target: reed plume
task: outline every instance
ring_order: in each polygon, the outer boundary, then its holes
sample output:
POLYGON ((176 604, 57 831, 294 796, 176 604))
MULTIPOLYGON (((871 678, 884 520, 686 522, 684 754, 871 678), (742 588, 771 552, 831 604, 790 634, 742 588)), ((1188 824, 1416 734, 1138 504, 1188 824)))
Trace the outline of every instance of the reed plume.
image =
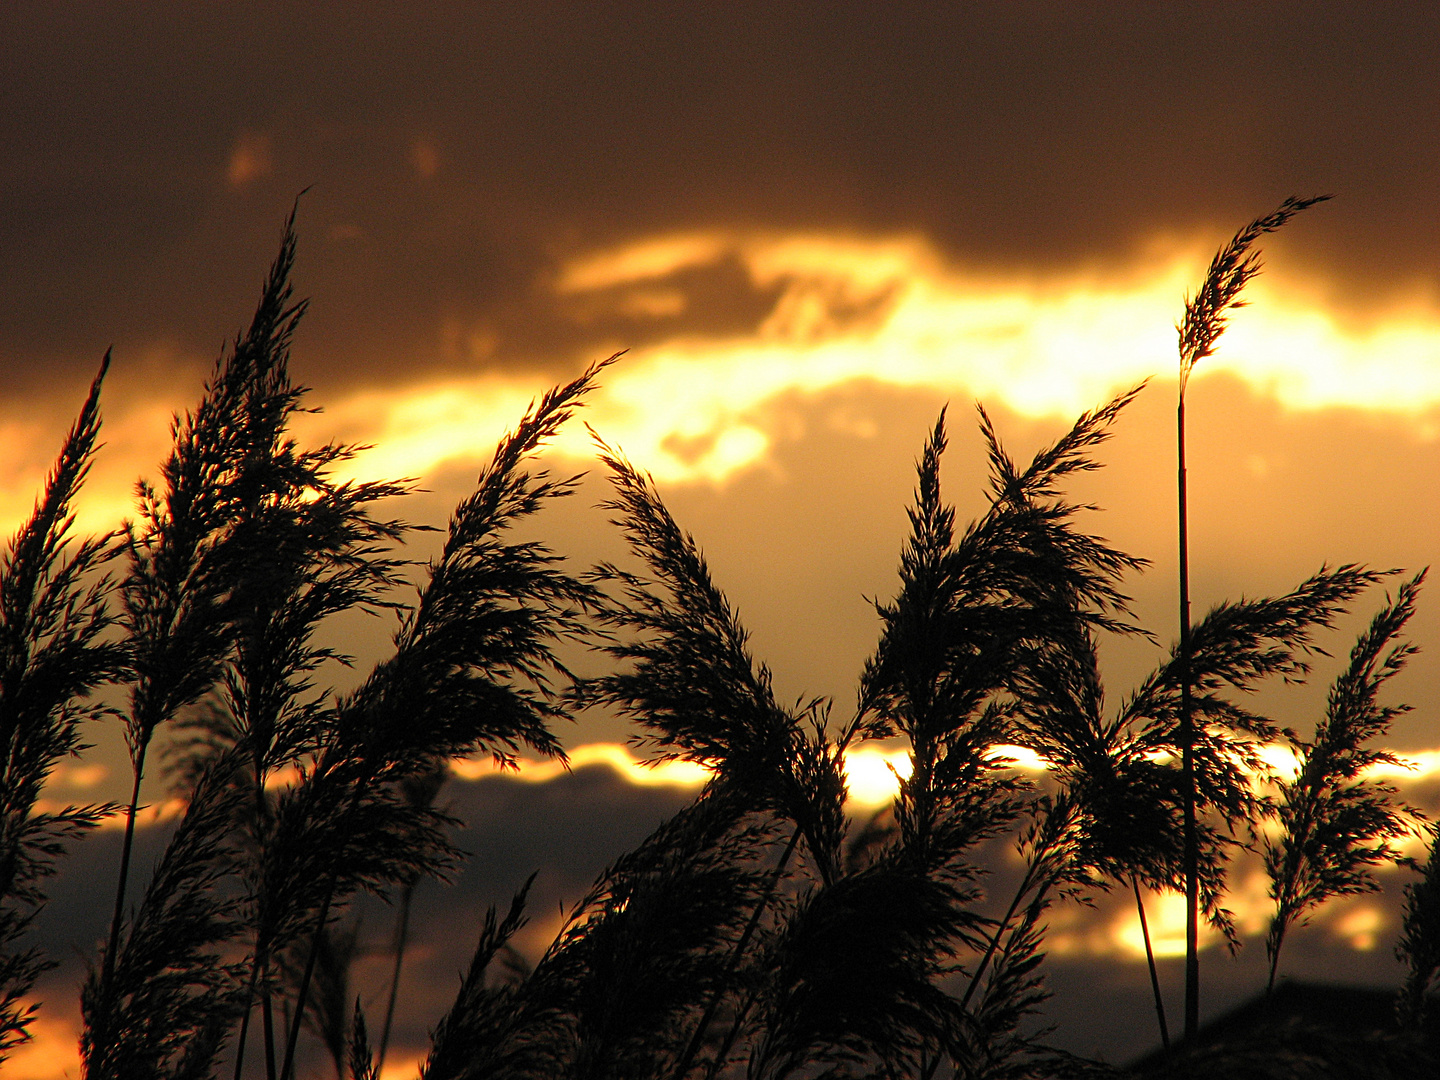
POLYGON ((1198 933, 1199 897, 1199 834, 1196 816, 1195 731, 1191 715, 1189 663, 1191 635, 1188 542, 1188 510, 1185 420, 1185 393, 1194 364, 1211 355, 1227 324, 1230 310, 1245 305, 1241 296, 1246 285, 1261 269, 1261 260, 1253 245, 1266 233, 1274 232, 1302 211, 1330 197, 1319 196, 1306 199, 1288 197, 1277 209, 1242 228, 1216 253, 1197 292, 1186 299, 1184 315, 1177 327, 1179 359, 1177 407, 1177 469, 1179 576, 1179 644, 1181 703, 1179 725, 1182 767, 1184 874, 1187 913, 1185 1001, 1185 1039, 1192 1040, 1198 1028, 1199 1000, 1198 933))
POLYGON ((298 392, 284 377, 283 360, 305 303, 293 303, 289 277, 296 250, 292 211, 249 329, 216 364, 197 409, 172 421, 173 450, 162 467, 163 489, 138 483, 139 522, 126 524, 128 570, 121 584, 121 623, 133 654, 133 673, 124 721, 132 765, 133 781, 103 972, 110 972, 121 933, 137 809, 149 746, 158 727, 212 690, 234 641, 229 602, 245 556, 231 541, 240 506, 273 465, 265 449, 272 445, 276 425, 293 408, 298 392))
POLYGON ((946 1063, 955 1071, 1019 1067, 1035 1048, 1016 1029, 1040 1000, 1038 918, 1075 871, 1065 809, 1025 797, 1020 785, 987 751, 1015 730, 1013 693, 1019 675, 1057 625, 1077 620, 1123 632, 1130 629, 1117 579, 1140 562, 1072 528, 1079 509, 1061 496, 1061 479, 1096 467, 1090 455, 1133 392, 1088 415, 1022 470, 1010 460, 982 409, 992 473, 990 509, 957 539, 953 511, 940 497, 939 467, 946 440, 942 414, 921 455, 910 536, 901 557, 901 592, 893 604, 879 605, 883 638, 862 676, 856 729, 874 738, 903 733, 910 741, 913 769, 900 786, 895 833, 864 866, 810 889, 775 934, 768 965, 777 973, 767 987, 749 1066, 755 1075, 782 1077, 819 1065, 830 1075, 931 1075, 946 1063), (980 869, 968 853, 1030 813, 1029 873, 1004 918, 989 920, 978 911, 980 869), (961 972, 954 959, 968 952, 979 955, 962 998, 953 997, 943 981, 961 972))
MULTIPOLYGON (((696 1061, 716 1015, 741 973, 778 884, 803 838, 813 870, 826 882, 836 876, 845 831, 843 757, 854 727, 833 738, 827 730, 828 702, 817 699, 786 707, 775 700, 770 670, 750 655, 746 630, 713 580, 696 542, 673 521, 649 478, 597 438, 603 460, 610 468, 616 498, 604 504, 649 572, 648 578, 605 563, 595 569, 593 580, 619 590, 597 610, 607 636, 600 647, 627 667, 578 685, 577 696, 586 703, 610 705, 646 729, 638 744, 655 750, 658 760, 684 758, 714 769, 720 805, 734 805, 785 823, 790 836, 775 865, 770 886, 760 893, 710 995, 692 1023, 691 1034, 668 1075, 681 1080, 696 1061)), ((732 1003, 731 1034, 720 1038, 728 1045, 745 1025, 750 1004, 732 1003)), ((712 1074, 725 1052, 710 1062, 712 1074)))
MULTIPOLYGON (((431 809, 407 806, 393 785, 432 767, 435 759, 484 753, 509 766, 522 746, 564 761, 563 749, 550 727, 570 714, 553 681, 570 677, 553 650, 558 642, 581 633, 583 611, 595 602, 595 589, 560 568, 561 558, 540 542, 507 540, 506 532, 554 499, 572 493, 579 478, 553 480, 546 471, 532 473, 523 466, 572 414, 613 356, 544 395, 501 442, 472 494, 456 507, 439 557, 429 564, 416 604, 404 613, 392 656, 378 663, 361 686, 336 704, 335 720, 303 781, 277 810, 277 829, 288 830, 289 841, 270 873, 302 890, 304 902, 291 903, 282 918, 304 927, 310 943, 279 1077, 289 1080, 320 934, 333 905, 357 889, 395 886, 421 876, 444 875, 457 854, 444 836, 445 815, 431 809), (392 861, 375 861, 353 846, 364 843, 369 828, 383 835, 392 861), (327 841, 337 846, 318 864, 313 853, 327 841)), ((277 888, 277 896, 300 898, 277 888)))
POLYGON ((495 985, 488 976, 494 959, 528 920, 524 913, 527 894, 535 879, 533 873, 513 899, 503 920, 492 905, 486 914, 480 936, 454 1003, 432 1032, 431 1048, 421 1071, 421 1080, 458 1080, 469 1075, 504 1077, 554 1075, 560 1070, 563 1050, 552 1033, 563 1026, 563 1005, 546 1000, 553 995, 531 993, 528 985, 522 994, 515 985, 495 985))
POLYGON ((380 1080, 380 1059, 371 1053, 364 1012, 358 997, 356 998, 350 1029, 350 1037, 347 1060, 349 1069, 350 1080, 380 1080))
POLYGON ((1396 957, 1406 964, 1406 972, 1397 1001, 1397 1018, 1405 1028, 1421 1028, 1429 1015, 1440 970, 1440 827, 1430 823, 1424 828, 1430 839, 1428 857, 1419 879, 1406 886, 1401 936, 1395 948, 1396 957))
POLYGON ((1417 650, 1413 643, 1397 640, 1413 615, 1424 573, 1402 584, 1395 599, 1380 610, 1355 644, 1347 667, 1330 689, 1325 715, 1318 724, 1313 741, 1291 737, 1298 771, 1292 779, 1279 779, 1275 812, 1280 828, 1279 836, 1264 842, 1263 856, 1276 909, 1265 940, 1270 973, 1266 992, 1273 990, 1281 950, 1289 927, 1305 923, 1308 911, 1331 897, 1377 891, 1373 867, 1399 858, 1390 845, 1413 831, 1414 812, 1395 799, 1395 787, 1362 775, 1368 767, 1399 762, 1391 752, 1364 745, 1388 732, 1392 720, 1410 707, 1379 704, 1379 692, 1417 650))
POLYGON ((133 916, 124 925, 116 948, 106 953, 107 965, 91 969, 82 992, 83 1029, 81 1051, 88 1080, 127 1080, 134 1077, 174 1078, 209 1076, 243 1002, 242 966, 224 958, 226 949, 243 931, 238 899, 221 887, 236 858, 229 829, 244 791, 232 774, 244 764, 238 754, 229 754, 212 763, 203 774, 133 916))
POLYGON ((19 945, 46 901, 41 882, 55 872, 55 861, 72 842, 119 808, 111 805, 68 806, 58 811, 35 811, 45 781, 62 759, 82 753, 81 724, 107 714, 105 707, 85 701, 93 691, 124 676, 129 656, 124 647, 105 636, 113 620, 105 603, 112 582, 100 572, 113 553, 112 536, 72 540, 73 502, 88 472, 100 429, 99 395, 111 358, 107 352, 33 511, 8 544, 0 561, 0 1063, 27 1038, 36 1007, 23 1002, 38 977, 53 965, 38 948, 19 945))

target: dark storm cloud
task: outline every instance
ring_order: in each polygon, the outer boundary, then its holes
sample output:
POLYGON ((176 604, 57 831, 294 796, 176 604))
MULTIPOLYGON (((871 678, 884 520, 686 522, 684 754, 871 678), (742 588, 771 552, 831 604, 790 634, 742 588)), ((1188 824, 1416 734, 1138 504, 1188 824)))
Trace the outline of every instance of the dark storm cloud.
MULTIPOLYGON (((1151 232, 1226 231, 1293 191, 1336 190, 1346 197, 1292 240, 1296 253, 1335 281, 1337 299, 1368 299, 1432 276, 1438 229, 1424 198, 1436 186, 1440 12, 1415 4, 820 4, 234 5, 26 5, 8 14, 0 57, 0 350, 12 391, 115 342, 210 355, 243 318, 291 197, 314 184, 302 208, 301 286, 320 300, 306 333, 316 381, 378 376, 385 366, 476 362, 474 354, 444 348, 447 321, 491 334, 490 363, 566 363, 601 331, 536 302, 565 254, 652 231, 712 226, 923 231, 970 265, 1022 270, 1121 259, 1151 232)), ((743 323, 753 303, 715 295, 710 310, 743 323)))

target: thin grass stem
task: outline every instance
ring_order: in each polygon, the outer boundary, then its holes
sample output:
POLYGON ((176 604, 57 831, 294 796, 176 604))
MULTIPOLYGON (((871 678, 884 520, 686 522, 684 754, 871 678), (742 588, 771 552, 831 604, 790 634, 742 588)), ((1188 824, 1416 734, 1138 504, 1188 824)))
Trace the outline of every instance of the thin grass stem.
POLYGON ((1188 507, 1185 435, 1184 381, 1182 377, 1177 413, 1179 575, 1179 670, 1181 697, 1180 718, 1180 736, 1182 756, 1183 817, 1183 852, 1186 905, 1185 1013, 1184 1038, 1189 1043, 1198 1031, 1199 999, 1198 928, 1199 904, 1199 861, 1195 795, 1194 750, 1195 735, 1192 702, 1190 652, 1190 608, 1188 550, 1188 507))
POLYGON ((134 777, 131 795, 126 814, 126 824, 117 883, 115 903, 103 965, 103 985, 108 987, 113 976, 115 957, 119 947, 120 928, 123 920, 129 870, 132 857, 136 815, 146 753, 148 742, 139 746, 134 766, 134 777))
MULTIPOLYGON (((311 937, 305 966, 295 999, 294 1014, 289 1023, 283 1062, 279 1076, 281 1080, 291 1080, 295 1053, 304 1019, 309 988, 313 977, 319 953, 320 939, 325 930, 336 887, 335 877, 332 873, 316 924, 316 928, 311 937)), ((351 810, 357 800, 359 786, 351 800, 351 810)))
POLYGON ((1163 997, 1161 992, 1148 923, 1137 877, 1132 874, 1131 881, 1134 892, 1144 944, 1152 989, 1163 1047, 1168 1050, 1170 1046, 1170 1041, 1163 997))
POLYGON ((417 883, 413 882, 406 885, 403 891, 398 915, 394 947, 394 963, 391 976, 386 1010, 378 1052, 376 1071, 382 1070, 387 1052, 400 981, 403 959, 408 937, 408 925, 413 894, 417 883))
POLYGON ((1033 886, 1035 872, 1040 860, 1033 858, 1002 920, 996 925, 996 929, 961 1001, 962 1010, 967 1007, 999 945, 1000 941, 1019 907, 1021 901, 1033 886))
POLYGON ((693 1062, 716 1010, 727 989, 727 984, 737 968, 777 887, 802 834, 798 826, 793 832, 742 934, 727 961, 720 983, 716 986, 677 1066, 672 1075, 673 1080, 683 1080, 693 1062))

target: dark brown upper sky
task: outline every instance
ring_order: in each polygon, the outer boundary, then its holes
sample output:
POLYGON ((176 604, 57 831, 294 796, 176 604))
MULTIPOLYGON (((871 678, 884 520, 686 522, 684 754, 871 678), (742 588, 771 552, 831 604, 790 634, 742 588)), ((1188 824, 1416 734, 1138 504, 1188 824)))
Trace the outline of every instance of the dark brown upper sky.
MULTIPOLYGON (((74 381, 107 343, 138 346, 159 340, 208 357, 245 307, 293 195, 313 184, 301 207, 303 281, 317 296, 309 376, 323 384, 400 362, 445 364, 435 327, 449 317, 490 326, 499 341, 493 364, 570 367, 588 336, 547 310, 537 287, 572 252, 653 232, 715 226, 920 231, 965 266, 1040 271, 1123 260, 1152 235, 1225 232, 1293 192, 1338 191, 1324 226, 1292 239, 1294 257, 1355 311, 1434 279, 1440 224, 1429 203, 1440 179, 1440 10, 1417 3, 1117 3, 595 4, 12 4, 0 35, 0 360, 12 392, 59 362, 74 381)), ((726 307, 716 296, 711 319, 748 318, 743 296, 726 307)))
MULTIPOLYGON (((1170 323, 1216 241, 1287 194, 1332 191, 1340 196, 1265 244, 1277 281, 1307 297, 1296 318, 1259 342, 1280 364, 1249 387, 1285 405, 1264 426, 1227 427, 1243 406, 1211 407, 1209 430, 1236 467, 1208 473, 1220 507, 1252 480, 1275 489, 1240 520, 1199 508, 1196 568, 1254 590, 1260 562, 1281 551, 1286 581, 1311 571, 1312 556, 1373 562, 1386 536, 1407 538, 1393 565, 1423 565, 1433 546, 1422 494, 1434 455, 1440 225, 1428 198, 1440 183, 1440 10, 1429 5, 1114 3, 872 4, 147 4, 11 5, 0 26, 0 428, 11 464, 0 480, 5 515, 21 514, 102 350, 115 343, 104 454, 91 488, 112 490, 112 507, 163 452, 165 415, 189 403, 211 358, 247 316, 285 215, 301 188, 299 289, 316 300, 298 338, 295 367, 348 439, 400 448, 369 467, 430 478, 451 463, 436 500, 457 498, 494 434, 468 410, 478 400, 505 424, 535 389, 533 378, 503 400, 483 375, 557 377, 622 345, 633 355, 606 377, 619 403, 596 422, 659 476, 719 479, 762 465, 757 500, 796 505, 777 446, 848 424, 897 475, 880 501, 897 516, 923 423, 899 426, 864 380, 882 374, 928 416, 947 398, 978 396, 1058 419, 1174 362, 1170 323), (566 286, 580 260, 660 236, 721 235, 720 242, 636 283, 602 258, 599 285, 566 286), (1201 253, 1153 307, 1125 308, 1149 252, 1168 245, 1201 253), (1314 310, 1359 327, 1330 385, 1307 327, 1314 310), (1360 470, 1358 492, 1342 505, 1311 454, 1296 458, 1302 429, 1360 470), (1397 350, 1363 332, 1403 300, 1419 307, 1426 341, 1397 350), (1305 413, 1348 403, 1369 386, 1407 422, 1305 413), (1385 499, 1422 517, 1384 533, 1372 525, 1385 499), (1054 406, 1044 390, 1086 369, 1102 372, 1054 406), (825 418, 831 390, 866 415, 825 418), (1065 289, 1099 283, 1099 299, 1069 305, 1065 289), (817 254, 785 243, 806 236, 840 238, 817 254), (1140 320, 1157 333, 1135 344, 1114 335, 1140 320), (907 235, 923 243, 867 278, 907 235), (1275 543, 1258 550, 1244 538, 1269 532, 1275 543), (1320 371, 1309 391, 1284 383, 1320 371), (876 310, 885 333, 865 337, 876 310)), ((1172 526, 1139 493, 1125 501, 1139 553, 1163 560, 1172 526)), ((738 518, 703 483, 695 505, 713 545, 739 536, 738 518)), ((1128 460, 1170 469, 1163 425, 1128 460)), ((737 564, 733 588, 766 590, 751 561, 737 564)), ((854 462, 829 466, 842 486, 853 483, 854 462)), ((887 525, 877 550, 898 550, 898 531, 887 525)))

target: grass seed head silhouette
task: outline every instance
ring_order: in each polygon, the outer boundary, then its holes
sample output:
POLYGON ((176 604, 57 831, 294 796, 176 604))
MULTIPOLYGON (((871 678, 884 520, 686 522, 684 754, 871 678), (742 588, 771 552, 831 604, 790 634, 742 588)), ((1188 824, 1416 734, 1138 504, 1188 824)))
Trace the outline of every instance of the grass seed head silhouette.
POLYGON ((1199 361, 1212 355, 1215 345, 1228 325, 1228 312, 1247 303, 1241 297, 1246 285, 1260 272, 1262 265, 1260 253, 1252 247, 1265 234, 1275 232, 1303 210, 1330 199, 1330 194, 1304 198, 1289 196, 1275 211, 1254 220, 1237 232, 1213 257, 1200 287, 1193 296, 1186 299, 1184 316, 1178 325, 1180 366, 1180 391, 1182 398, 1191 372, 1199 361))
POLYGON ((1390 846, 1414 831, 1415 812, 1395 798, 1395 787, 1361 775, 1370 766, 1399 764, 1393 753, 1365 744, 1387 733, 1392 720, 1410 707, 1381 705, 1378 692, 1402 669, 1417 647, 1398 638, 1414 613, 1420 587, 1425 576, 1423 572, 1402 584, 1395 599, 1377 614, 1355 644, 1346 670, 1337 677, 1312 741, 1291 736, 1299 773, 1292 779, 1279 779, 1275 813, 1281 828, 1278 838, 1265 842, 1263 855, 1276 908, 1265 942, 1270 965, 1269 987, 1273 988, 1281 949, 1289 926, 1306 921, 1307 912, 1328 898, 1375 891, 1380 887, 1373 874, 1374 867, 1400 858, 1390 846))
POLYGON ((1428 857, 1419 879, 1406 886, 1401 935, 1395 949, 1397 957, 1406 964, 1406 972, 1397 1002, 1397 1018, 1404 1027, 1414 1030, 1423 1027, 1433 1005, 1440 971, 1440 826, 1429 824, 1424 827, 1430 839, 1428 857))
POLYGON ((42 788, 58 761, 87 749, 81 742, 81 723, 105 716, 105 708, 85 701, 95 689, 124 677, 130 657, 126 648, 106 635, 113 621, 105 602, 112 582, 102 569, 114 552, 111 536, 72 540, 72 504, 88 472, 100 429, 99 393, 111 359, 108 351, 31 515, 11 539, 0 561, 0 1063, 16 1045, 26 1041, 37 1007, 24 1001, 38 978, 54 964, 37 949, 21 943, 45 901, 41 882, 55 872, 55 862, 67 845, 117 808, 109 805, 69 806, 56 812, 34 810, 42 788))

